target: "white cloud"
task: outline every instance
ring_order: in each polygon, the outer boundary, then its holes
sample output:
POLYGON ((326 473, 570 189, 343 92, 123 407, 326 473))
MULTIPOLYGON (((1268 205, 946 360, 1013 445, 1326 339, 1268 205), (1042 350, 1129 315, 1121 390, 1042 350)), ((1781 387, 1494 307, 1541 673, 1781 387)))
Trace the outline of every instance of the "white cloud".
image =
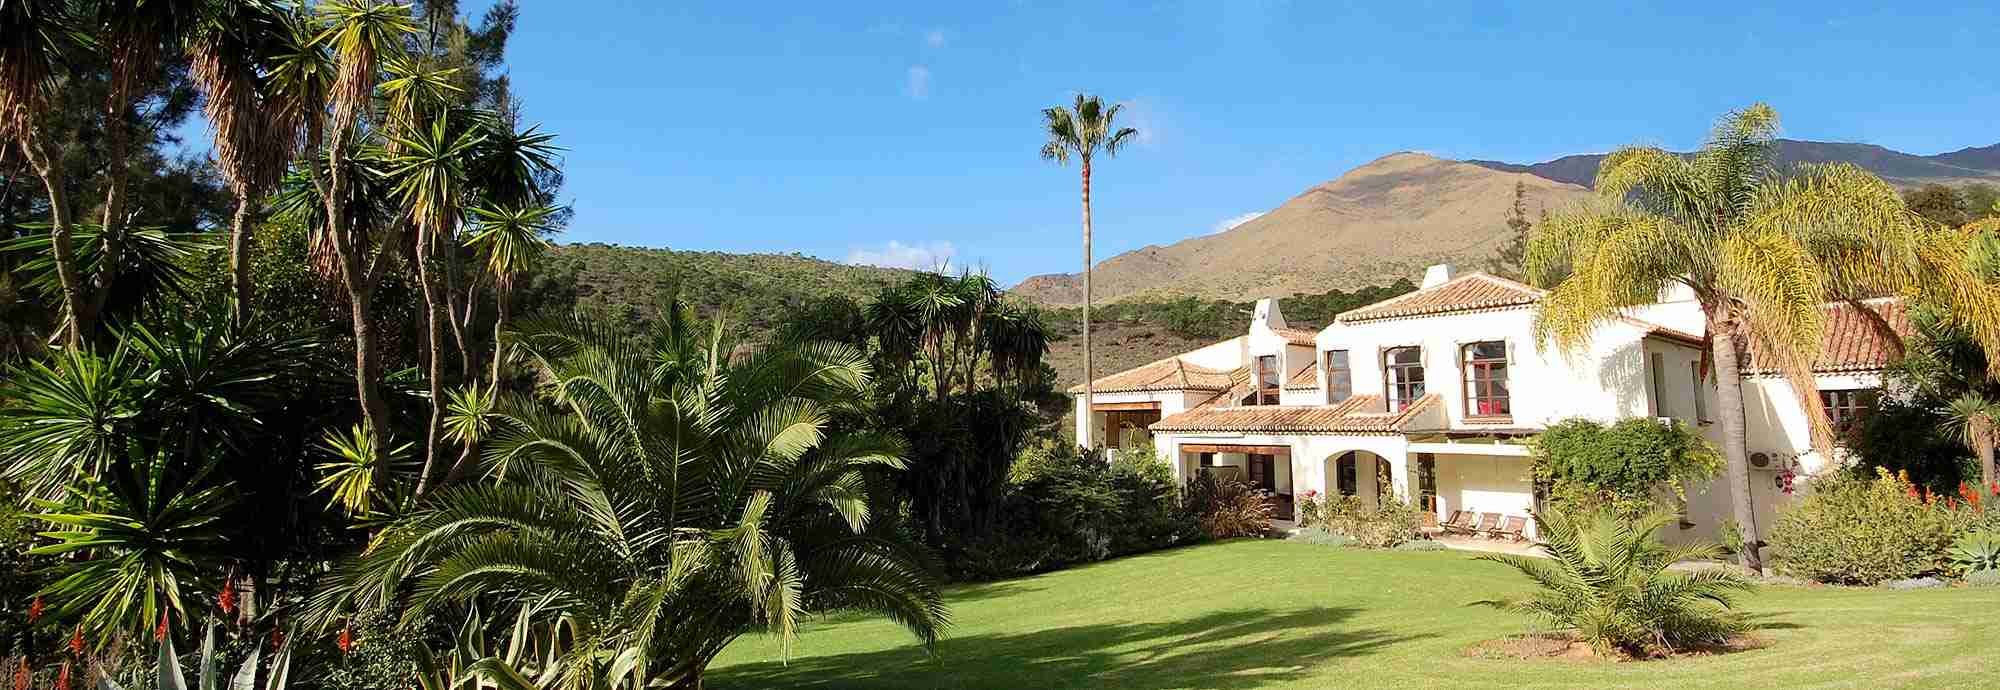
POLYGON ((1211 228, 1211 234, 1220 234, 1262 216, 1266 213, 1261 211, 1240 214, 1216 222, 1211 228))
POLYGON ((932 78, 930 70, 922 65, 913 65, 907 71, 906 77, 905 92, 911 99, 922 100, 928 98, 930 93, 932 78))
POLYGON ((850 250, 846 262, 852 264, 923 270, 933 270, 943 268, 947 262, 956 255, 956 248, 949 242, 933 242, 926 244, 906 244, 892 239, 882 248, 854 248, 850 250))
POLYGON ((926 45, 931 48, 942 48, 946 46, 948 42, 948 38, 944 31, 937 29, 932 29, 925 34, 924 40, 926 45))

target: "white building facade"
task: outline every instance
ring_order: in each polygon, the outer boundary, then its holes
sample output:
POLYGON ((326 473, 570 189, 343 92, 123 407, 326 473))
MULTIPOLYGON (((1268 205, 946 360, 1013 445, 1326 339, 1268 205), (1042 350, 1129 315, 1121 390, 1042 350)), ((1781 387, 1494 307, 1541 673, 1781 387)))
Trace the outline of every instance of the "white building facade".
MULTIPOLYGON (((1580 416, 1608 422, 1631 417, 1661 418, 1695 426, 1717 440, 1713 375, 1703 380, 1702 314, 1686 294, 1673 294, 1598 328, 1585 352, 1566 354, 1539 346, 1532 329, 1542 290, 1487 274, 1454 275, 1450 266, 1433 266, 1416 292, 1345 312, 1317 333, 1289 329, 1275 299, 1260 301, 1246 334, 1097 380, 1091 410, 1076 409, 1078 443, 1120 452, 1149 445, 1183 480, 1201 470, 1233 473, 1279 497, 1279 518, 1289 518, 1293 499, 1314 492, 1375 500, 1380 486, 1416 500, 1437 520, 1458 510, 1523 517, 1539 505, 1527 439, 1556 421, 1580 416)), ((1784 379, 1767 370, 1751 351, 1743 388, 1753 462, 1760 535, 1767 530, 1789 473, 1804 476, 1826 465, 1812 453, 1804 415, 1784 379)), ((1828 350, 1816 367, 1823 398, 1839 424, 1872 410, 1888 354, 1880 332, 1846 306, 1829 308, 1828 350)), ((1726 482, 1690 488, 1684 535, 1711 539, 1731 508, 1726 482)), ((1900 303, 1873 302, 1864 305, 1906 330, 1900 303)))

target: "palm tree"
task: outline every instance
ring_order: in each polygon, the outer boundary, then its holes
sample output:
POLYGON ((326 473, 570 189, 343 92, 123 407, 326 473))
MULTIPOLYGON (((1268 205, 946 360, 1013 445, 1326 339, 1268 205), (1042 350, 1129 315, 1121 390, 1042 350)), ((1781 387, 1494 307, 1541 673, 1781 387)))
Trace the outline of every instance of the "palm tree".
POLYGON ((25 159, 43 182, 50 202, 52 251, 63 306, 67 313, 62 326, 64 339, 72 348, 80 345, 89 328, 83 282, 75 252, 66 174, 62 155, 46 120, 55 110, 52 102, 59 96, 65 53, 78 49, 80 20, 72 15, 69 3, 16 0, 0 4, 0 136, 18 145, 25 159))
POLYGON ((1054 107, 1043 110, 1044 126, 1048 139, 1041 150, 1041 156, 1062 165, 1075 156, 1081 164, 1084 283, 1084 297, 1082 315, 1085 358, 1084 387, 1081 410, 1090 411, 1095 376, 1090 317, 1093 295, 1092 276, 1093 272, 1092 247, 1091 186, 1094 156, 1100 150, 1108 157, 1114 156, 1138 131, 1133 128, 1115 128, 1115 118, 1122 106, 1117 103, 1106 107, 1098 97, 1078 93, 1073 108, 1054 107))
POLYGON ((1835 441, 1810 368, 1820 348, 1824 303, 1887 294, 1916 294, 1971 320, 1976 339, 1991 353, 2000 350, 2000 298, 1967 267, 1968 237, 1930 224, 1908 210, 1892 186, 1850 164, 1808 165, 1784 177, 1771 164, 1778 114, 1760 103, 1722 118, 1701 151, 1686 157, 1649 147, 1624 147, 1606 157, 1596 179, 1599 200, 1549 215, 1529 242, 1529 279, 1551 290, 1538 312, 1536 336, 1568 352, 1582 351, 1596 327, 1619 318, 1626 308, 1655 301, 1662 291, 1677 285, 1691 289, 1703 312, 1717 377, 1727 481, 1743 538, 1746 567, 1761 568, 1747 459, 1740 356, 1754 343, 1784 372, 1811 422, 1813 446, 1829 458, 1835 441))
POLYGON ((497 387, 500 381, 503 358, 500 348, 502 335, 510 327, 511 311, 511 297, 519 277, 534 269, 550 244, 545 235, 551 231, 550 219, 557 211, 551 207, 473 208, 476 228, 464 243, 482 257, 485 269, 493 278, 497 311, 492 338, 494 349, 488 385, 497 387))
POLYGON ((253 229, 248 219, 257 203, 280 182, 300 144, 299 123, 311 114, 296 111, 305 104, 298 100, 279 98, 278 82, 267 77, 275 63, 301 54, 300 34, 291 24, 290 14, 262 0, 232 0, 215 3, 191 39, 192 68, 190 74, 205 94, 204 113, 213 133, 215 159, 236 197, 229 252, 234 317, 239 325, 248 321, 254 290, 249 271, 249 246, 253 229))
POLYGON ((455 421, 453 429, 491 428, 484 444, 487 482, 443 486, 380 537, 379 545, 339 572, 313 608, 324 625, 356 607, 401 607, 412 624, 445 605, 475 600, 541 603, 535 624, 567 631, 554 662, 564 687, 587 688, 609 668, 630 662, 631 687, 698 687, 708 663, 738 636, 764 629, 789 645, 805 615, 839 608, 880 611, 931 643, 947 620, 939 592, 895 530, 873 518, 884 507, 872 472, 902 466, 900 439, 833 425, 831 415, 865 405, 870 370, 863 354, 847 346, 779 344, 752 355, 736 355, 720 325, 702 329, 686 304, 676 304, 649 337, 633 338, 612 325, 583 319, 533 325, 514 339, 545 388, 536 395, 503 395, 490 419, 455 421))
POLYGON ((1682 561, 1719 558, 1721 549, 1712 543, 1665 547, 1656 536, 1659 530, 1679 519, 1674 513, 1658 512, 1630 522, 1611 515, 1573 516, 1559 511, 1534 515, 1544 557, 1483 552, 1474 558, 1514 567, 1541 588, 1533 596, 1478 601, 1473 603, 1526 614, 1545 626, 1570 633, 1605 657, 1620 652, 1642 657, 1684 649, 1692 645, 1721 643, 1749 628, 1741 616, 1730 611, 1736 595, 1751 591, 1755 586, 1740 573, 1722 567, 1675 573, 1668 568, 1682 561))
POLYGON ((2000 419, 2000 404, 1986 398, 1975 392, 1968 391, 1950 402, 1946 410, 1962 441, 1975 451, 1981 470, 1981 487, 1993 486, 1995 480, 1995 437, 1996 421, 2000 419))

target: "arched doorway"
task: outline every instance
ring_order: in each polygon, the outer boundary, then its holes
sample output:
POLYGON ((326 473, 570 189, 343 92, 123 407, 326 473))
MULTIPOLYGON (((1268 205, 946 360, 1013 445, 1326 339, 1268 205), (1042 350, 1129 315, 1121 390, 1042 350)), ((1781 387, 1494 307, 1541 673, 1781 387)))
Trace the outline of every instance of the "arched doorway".
POLYGON ((1378 497, 1390 481, 1392 470, 1389 462, 1383 457, 1369 451, 1348 451, 1337 454, 1326 461, 1325 474, 1329 496, 1352 496, 1370 504, 1377 504, 1378 497))

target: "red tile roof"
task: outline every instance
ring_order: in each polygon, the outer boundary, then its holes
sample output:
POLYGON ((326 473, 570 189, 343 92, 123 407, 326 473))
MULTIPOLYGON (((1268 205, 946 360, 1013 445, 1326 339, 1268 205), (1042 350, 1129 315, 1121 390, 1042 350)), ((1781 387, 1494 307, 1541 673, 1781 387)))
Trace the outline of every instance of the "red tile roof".
MULTIPOLYGON (((1094 382, 1093 391, 1099 393, 1165 391, 1183 390, 1218 391, 1229 389, 1233 384, 1236 372, 1206 368, 1185 362, 1177 356, 1163 359, 1136 368, 1099 378, 1094 382)), ((1079 384, 1068 389, 1073 393, 1083 392, 1083 386, 1079 384)))
MULTIPOLYGON (((1841 302, 1822 306, 1824 320, 1820 353, 1812 364, 1812 371, 1819 373, 1838 373, 1882 370, 1893 363, 1900 349, 1892 339, 1881 333, 1871 318, 1851 305, 1841 302)), ((1886 298, 1861 302, 1867 309, 1877 315, 1899 336, 1907 338, 1912 332, 1905 306, 1899 298, 1886 298)), ((1779 374, 1778 366, 1753 337, 1743 369, 1746 374, 1779 374)))
POLYGON ((1283 387, 1287 389, 1305 389, 1318 387, 1317 370, 1314 366, 1308 365, 1293 374, 1283 387))
POLYGON ((1289 344, 1306 346, 1311 347, 1316 345, 1316 332, 1302 329, 1282 328, 1273 328, 1272 331, 1284 338, 1289 344))
POLYGON ((1222 394, 1200 406, 1165 418, 1150 426, 1157 432, 1217 432, 1317 434, 1390 434, 1403 432, 1409 422, 1440 402, 1438 395, 1430 393, 1400 412, 1375 412, 1384 408, 1383 397, 1374 395, 1355 396, 1335 405, 1291 406, 1233 406, 1234 399, 1222 394))
POLYGON ((1345 312, 1335 317, 1339 322, 1350 323, 1425 315, 1531 305, 1539 301, 1545 292, 1533 287, 1486 273, 1471 273, 1434 286, 1345 312))

